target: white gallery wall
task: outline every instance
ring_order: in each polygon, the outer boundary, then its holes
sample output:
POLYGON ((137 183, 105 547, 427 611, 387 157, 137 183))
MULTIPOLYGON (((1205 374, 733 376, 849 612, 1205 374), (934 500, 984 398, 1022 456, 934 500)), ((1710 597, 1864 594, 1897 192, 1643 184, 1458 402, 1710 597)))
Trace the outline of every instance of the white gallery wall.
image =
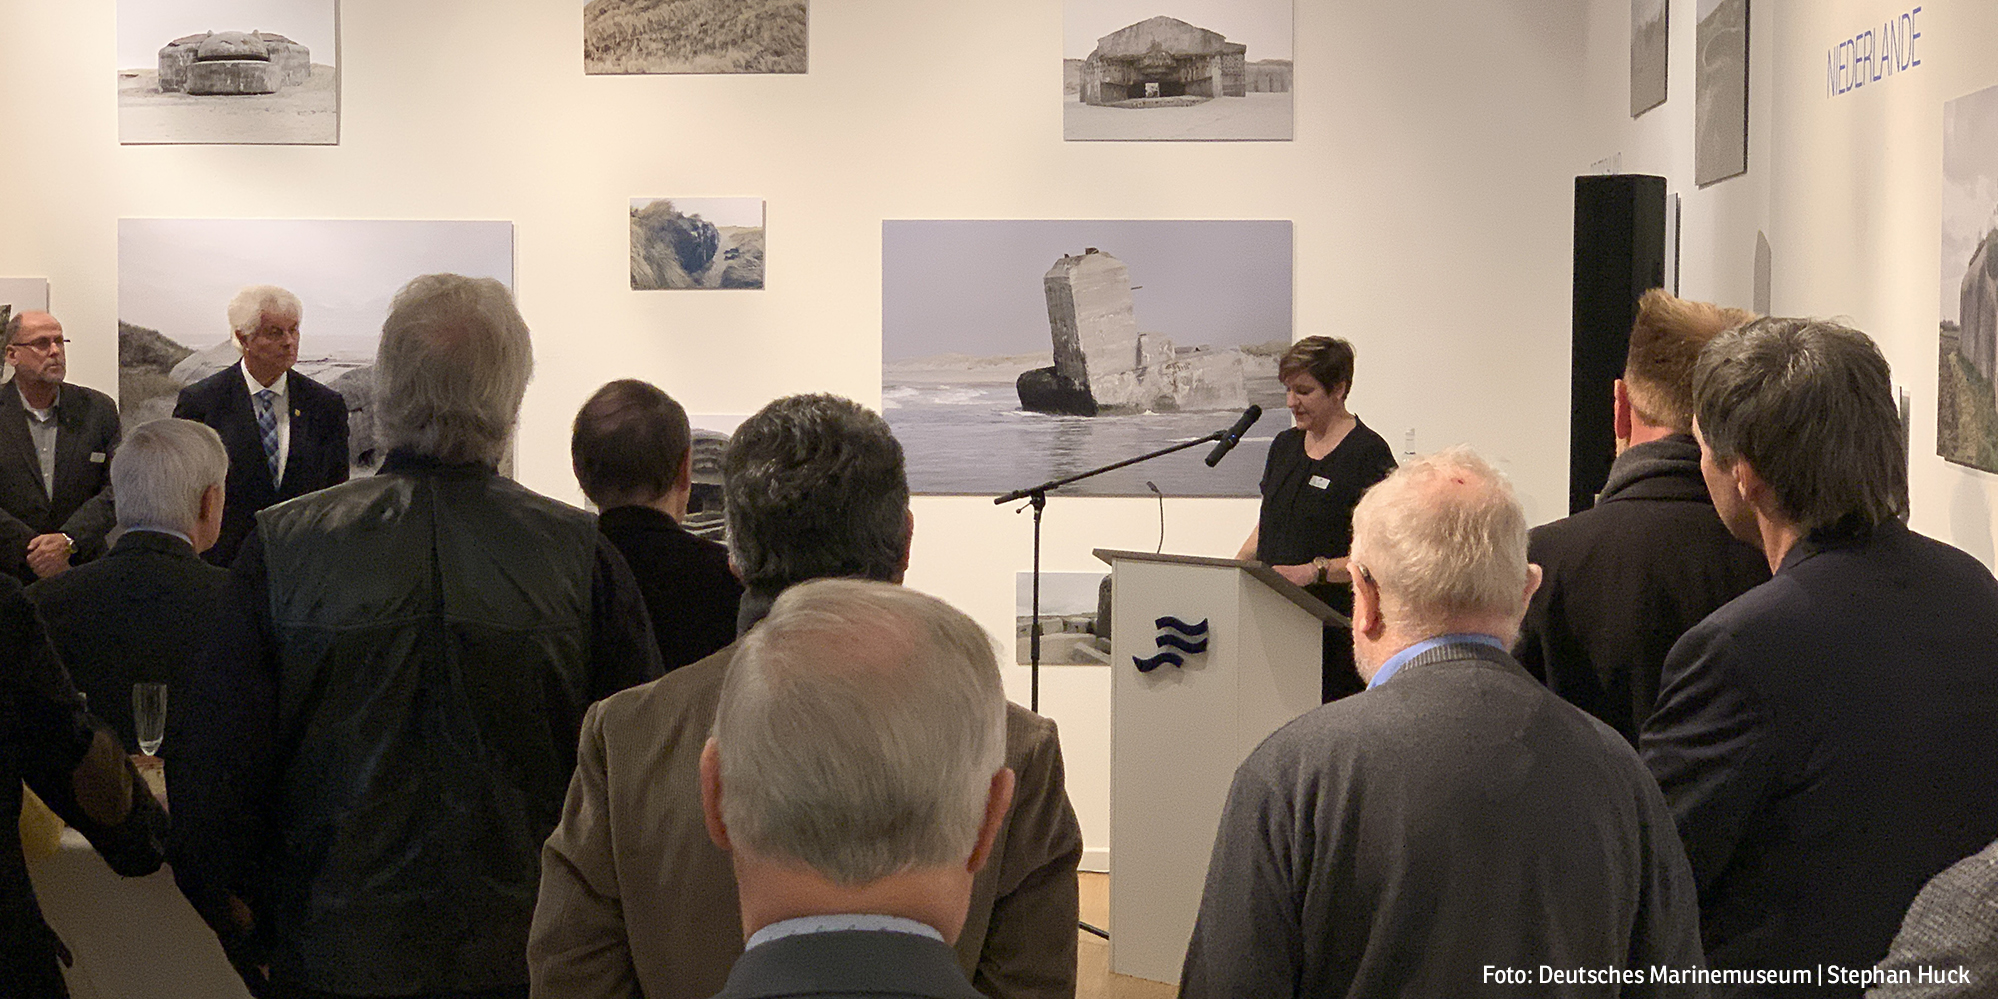
MULTIPOLYGON (((518 438, 518 477, 534 489, 579 502, 566 453, 570 417, 604 380, 634 376, 660 384, 696 413, 749 413, 780 394, 824 390, 879 404, 882 220, 932 218, 1194 218, 1295 220, 1296 332, 1345 335, 1360 351, 1353 407, 1400 452, 1469 441, 1513 474, 1535 522, 1564 513, 1572 177, 1609 148, 1628 147, 1624 165, 1690 173, 1690 154, 1643 122, 1626 139, 1595 106, 1622 102, 1623 0, 1437 0, 1419 5, 1298 0, 1295 141, 1271 143, 1063 143, 1061 137, 1061 1, 815 0, 807 76, 584 77, 581 66, 581 0, 344 0, 340 17, 341 143, 334 147, 118 146, 113 0, 0 1, 0 276, 44 276, 71 338, 71 378, 109 391, 116 381, 116 226, 118 218, 498 219, 516 223, 516 293, 535 336, 537 368, 518 438), (627 208, 633 196, 755 196, 768 200, 767 291, 630 292, 627 208)), ((919 498, 910 584, 963 606, 997 636, 1012 635, 1014 572, 1029 568, 1030 520, 983 497, 919 498)), ((1102 667, 1047 667, 1042 708, 1059 722, 1092 867, 1108 844, 1109 672, 1102 667)), ((1061 498, 1047 508, 1045 568, 1093 571, 1092 547, 1151 548, 1158 539, 1155 501, 1061 498)), ((1167 499, 1167 551, 1231 556, 1255 521, 1254 501, 1167 499)), ((1932 279, 1841 308, 1910 310, 1896 362, 1933 355, 1932 279)), ((1871 265, 1806 275, 1798 251, 1779 245, 1780 302, 1804 301, 1812 287, 1872 288, 1871 265)), ((1932 184, 1935 140, 1904 124, 1900 140, 1925 167, 1894 174, 1914 192, 1932 184)), ((1910 221, 1895 242, 1917 262, 1934 258, 1933 224, 1910 221)), ((1803 204, 1776 202, 1791 239, 1817 238, 1803 204)), ((1917 512, 1932 528, 1944 472, 1926 472, 1917 512)), ((1690 92, 1676 74, 1664 117, 1688 108, 1690 92)), ((1008 668, 1009 692, 1027 701, 1027 670, 1008 668)), ((1762 133, 1748 182, 1764 177, 1769 139, 1762 133)), ((1674 74, 1688 66, 1676 11, 1674 74)), ((1814 137, 1817 125, 1780 134, 1778 146, 1814 137)), ((1935 118, 1927 97, 1897 113, 1935 118)), ((1876 155, 1851 145, 1826 159, 1876 155)))
POLYGON ((1993 564, 1998 476, 1943 461, 1936 453, 1943 103, 1998 83, 1998 64, 1989 57, 1998 40, 1998 4, 1973 0, 1752 0, 1749 173, 1702 189, 1694 188, 1692 142, 1695 0, 1670 0, 1670 94, 1667 104, 1633 121, 1627 114, 1629 0, 1592 0, 1589 13, 1588 114, 1597 129, 1592 160, 1619 155, 1623 171, 1661 174, 1684 196, 1681 294, 1751 307, 1757 231, 1767 234, 1771 255, 1770 309, 1776 314, 1844 317, 1878 341, 1911 401, 1911 525, 1993 564), (1910 64, 1841 94, 1827 85, 1827 57, 1839 43, 1898 19, 1912 13, 1916 32, 1910 64))

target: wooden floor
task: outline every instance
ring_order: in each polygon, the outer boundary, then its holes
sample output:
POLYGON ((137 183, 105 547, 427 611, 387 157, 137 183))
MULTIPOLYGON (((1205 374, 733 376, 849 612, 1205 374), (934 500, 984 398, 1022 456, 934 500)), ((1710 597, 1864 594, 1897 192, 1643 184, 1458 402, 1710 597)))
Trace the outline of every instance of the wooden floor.
MULTIPOLYGON (((1109 948, 1107 940, 1079 930, 1077 999, 1172 999, 1176 994, 1176 985, 1154 982, 1144 979, 1112 974, 1109 970, 1109 948)), ((1093 926, 1114 932, 1109 923, 1108 876, 1103 873, 1079 873, 1081 920, 1093 926)))

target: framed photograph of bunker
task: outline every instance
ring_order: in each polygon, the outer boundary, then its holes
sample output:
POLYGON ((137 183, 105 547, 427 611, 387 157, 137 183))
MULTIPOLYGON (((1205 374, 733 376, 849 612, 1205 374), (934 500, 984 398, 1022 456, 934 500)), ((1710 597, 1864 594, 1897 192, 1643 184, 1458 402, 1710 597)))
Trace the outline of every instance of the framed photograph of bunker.
POLYGON ((222 144, 337 144, 339 140, 339 94, 337 52, 338 0, 117 0, 117 76, 120 140, 123 144, 217 143, 222 144))
POLYGON ((252 285, 275 285, 294 293, 303 303, 297 371, 342 393, 349 412, 350 456, 355 474, 372 473, 382 457, 373 437, 373 366, 381 329, 394 293, 415 276, 443 272, 494 278, 513 288, 513 233, 510 221, 357 221, 124 219, 119 221, 119 404, 126 426, 170 415, 180 390, 238 361, 240 353, 230 334, 226 308, 239 290, 252 285))
POLYGON ((1697 44, 1695 128, 1695 182, 1701 187, 1748 171, 1748 120, 1749 0, 1697 0, 1697 44))
MULTIPOLYGON (((1110 638, 1108 616, 1108 573, 1043 571, 1040 575, 1040 605, 1042 628, 1042 665, 1108 665, 1110 661, 1110 638)), ((1031 664, 1032 572, 1017 572, 1015 583, 1016 624, 1015 635, 1016 664, 1031 664)))
POLYGON ((1634 118, 1666 101, 1668 89, 1668 52, 1669 5, 1667 0, 1631 0, 1632 21, 1631 35, 1630 114, 1634 118))
POLYGON ((1288 221, 887 221, 883 230, 883 414, 904 446, 912 491, 925 494, 996 494, 1067 476, 1225 429, 1253 402, 1270 411, 1216 468, 1203 464, 1206 448, 1195 448, 1061 488, 1056 495, 1149 496, 1154 485, 1166 496, 1256 496, 1271 437, 1287 425, 1275 364, 1292 340, 1292 224, 1288 221))
POLYGON ((659 74, 802 74, 807 72, 809 0, 590 0, 584 6, 584 67, 586 75, 659 74))
POLYGON ((1946 102, 1943 114, 1942 204, 1941 208, 1940 353, 1937 453, 1948 461, 1998 473, 1998 400, 1994 400, 1994 381, 1998 381, 1998 85, 1946 102))
POLYGON ((1294 132, 1292 91, 1293 0, 1065 0, 1063 137, 1069 140, 1291 140, 1294 132))
POLYGON ((758 198, 635 198, 630 201, 631 285, 633 290, 729 289, 763 289, 765 204, 758 198))

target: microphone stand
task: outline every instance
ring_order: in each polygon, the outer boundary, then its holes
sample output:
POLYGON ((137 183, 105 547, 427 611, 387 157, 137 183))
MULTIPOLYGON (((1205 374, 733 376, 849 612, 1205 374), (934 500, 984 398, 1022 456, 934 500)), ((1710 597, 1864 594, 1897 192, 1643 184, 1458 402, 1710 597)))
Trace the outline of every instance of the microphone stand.
POLYGON ((1208 435, 1080 473, 1011 492, 994 499, 997 506, 1027 498, 1033 511, 1033 559, 1031 593, 1030 657, 1031 689, 1030 709, 1038 713, 1039 705, 1041 650, 1040 589, 1042 536, 1042 516, 1048 493, 1061 487, 1111 471, 1205 444, 1221 441, 1228 436, 1230 430, 1220 430, 1208 435))

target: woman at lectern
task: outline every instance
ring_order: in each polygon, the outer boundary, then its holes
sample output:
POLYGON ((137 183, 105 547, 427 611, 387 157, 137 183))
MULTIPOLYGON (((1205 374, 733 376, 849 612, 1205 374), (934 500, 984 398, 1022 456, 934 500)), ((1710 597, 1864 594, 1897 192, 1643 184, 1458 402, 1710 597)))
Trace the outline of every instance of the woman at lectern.
MULTIPOLYGON (((1345 339, 1312 335, 1295 343, 1280 359, 1278 372, 1295 425, 1274 437, 1261 483, 1262 502, 1259 521, 1236 557, 1261 561, 1345 615, 1351 614, 1352 596, 1345 563, 1352 539, 1351 514, 1362 493, 1398 467, 1386 441, 1346 408, 1354 367, 1354 350, 1345 339)), ((1353 664, 1350 636, 1344 627, 1326 627, 1322 695, 1326 702, 1363 689, 1353 664)))

